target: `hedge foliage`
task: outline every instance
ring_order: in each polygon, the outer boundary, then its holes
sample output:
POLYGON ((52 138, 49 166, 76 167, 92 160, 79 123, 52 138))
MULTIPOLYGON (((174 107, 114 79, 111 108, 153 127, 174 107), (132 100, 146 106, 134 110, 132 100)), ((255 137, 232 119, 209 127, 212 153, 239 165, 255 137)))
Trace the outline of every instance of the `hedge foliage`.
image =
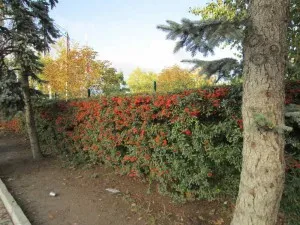
POLYGON ((113 167, 120 173, 133 177, 146 177, 153 181, 158 181, 161 192, 184 198, 212 198, 218 194, 236 193, 241 164, 242 125, 239 104, 241 97, 240 88, 217 87, 212 89, 186 91, 181 93, 162 95, 157 95, 106 97, 68 102, 59 102, 38 108, 38 124, 40 136, 45 140, 52 136, 58 149, 64 149, 70 154, 85 151, 92 157, 96 157, 100 161, 113 167))
POLYGON ((24 125, 23 118, 18 116, 15 116, 15 117, 8 120, 5 120, 0 118, 0 130, 10 131, 16 133, 21 133, 24 129, 24 125))
MULTIPOLYGON (((52 102, 36 104, 37 124, 40 138, 43 143, 66 154, 71 155, 80 161, 86 161, 101 162, 114 168, 118 173, 132 177, 137 177, 156 182, 161 193, 170 195, 175 198, 184 199, 212 199, 222 195, 236 196, 238 189, 239 177, 241 168, 242 136, 243 125, 241 117, 241 110, 242 88, 238 86, 218 86, 205 88, 200 90, 189 90, 184 92, 161 95, 131 95, 96 98, 66 102, 52 102)), ((300 209, 300 197, 296 194, 300 192, 300 166, 299 162, 300 144, 299 127, 297 121, 289 116, 286 124, 293 127, 293 131, 287 134, 286 154, 287 164, 287 182, 282 203, 284 209, 291 218, 299 219, 300 209)), ((300 83, 287 83, 286 104, 300 104, 300 83)))

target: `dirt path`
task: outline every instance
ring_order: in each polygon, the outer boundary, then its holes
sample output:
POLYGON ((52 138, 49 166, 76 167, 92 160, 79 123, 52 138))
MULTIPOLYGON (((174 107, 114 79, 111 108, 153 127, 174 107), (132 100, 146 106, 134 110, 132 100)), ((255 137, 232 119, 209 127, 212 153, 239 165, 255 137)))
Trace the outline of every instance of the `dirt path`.
POLYGON ((91 169, 78 169, 63 167, 64 163, 57 159, 52 159, 48 158, 38 163, 31 160, 31 156, 27 140, 22 136, 0 133, 0 175, 19 204, 33 225, 128 225, 161 224, 166 225, 170 224, 179 225, 183 224, 194 225, 200 225, 215 224, 224 225, 229 224, 228 214, 229 209, 224 207, 222 203, 214 202, 196 202, 182 205, 171 203, 170 199, 154 193, 147 195, 147 185, 131 178, 116 176, 113 171, 99 166, 91 169), (116 188, 122 192, 119 194, 112 194, 106 191, 105 188, 116 188), (58 197, 52 197, 48 195, 50 191, 58 192, 58 197))

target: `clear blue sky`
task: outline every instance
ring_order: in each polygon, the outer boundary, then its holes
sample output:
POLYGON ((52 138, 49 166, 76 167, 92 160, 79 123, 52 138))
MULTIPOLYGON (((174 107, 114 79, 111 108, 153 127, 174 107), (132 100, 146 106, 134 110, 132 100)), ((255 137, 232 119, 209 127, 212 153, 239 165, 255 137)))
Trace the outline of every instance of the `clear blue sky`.
MULTIPOLYGON (((183 17, 195 20, 199 18, 188 12, 190 7, 204 6, 209 0, 89 0, 85 1, 79 0, 60 0, 58 4, 51 14, 56 23, 63 27, 69 32, 71 39, 83 44, 87 44, 97 51, 101 60, 108 60, 112 62, 114 67, 123 72, 127 76, 134 68, 139 67, 146 70, 150 70, 158 72, 165 67, 180 63, 182 59, 191 58, 190 54, 183 51, 173 55, 173 50, 175 42, 165 39, 166 34, 156 28, 157 25, 164 24, 166 20, 180 21, 183 17)), ((217 56, 224 56, 224 52, 218 52, 217 56)), ((196 57, 200 58, 203 56, 199 55, 196 57)))

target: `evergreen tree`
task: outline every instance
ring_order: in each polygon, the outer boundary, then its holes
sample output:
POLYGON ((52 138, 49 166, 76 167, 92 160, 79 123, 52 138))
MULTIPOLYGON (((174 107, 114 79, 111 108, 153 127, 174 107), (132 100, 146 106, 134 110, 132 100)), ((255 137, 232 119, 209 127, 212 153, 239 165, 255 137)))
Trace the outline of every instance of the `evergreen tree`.
MULTIPOLYGON (((166 25, 159 25, 158 28, 168 33, 167 39, 178 40, 175 47, 174 52, 176 52, 183 47, 194 56, 198 53, 201 53, 205 56, 214 54, 216 48, 221 48, 225 46, 236 49, 239 53, 239 60, 232 58, 224 58, 217 60, 210 61, 193 59, 194 60, 182 60, 185 62, 194 64, 194 68, 202 67, 201 72, 210 75, 218 75, 217 82, 221 79, 232 79, 242 76, 243 54, 243 48, 242 43, 246 34, 245 29, 247 25, 248 17, 247 12, 248 4, 248 0, 216 0, 202 8, 195 8, 190 10, 193 14, 201 16, 201 20, 197 21, 192 21, 188 19, 182 19, 181 23, 168 20, 166 25)), ((288 71, 287 75, 289 79, 300 79, 300 51, 300 38, 299 34, 300 24, 300 15, 298 11, 300 4, 300 0, 291 0, 290 7, 291 22, 289 24, 287 37, 289 46, 288 63, 288 71)))
MULTIPOLYGON (((168 32, 168 39, 179 39, 174 51, 184 47, 194 55, 198 52, 205 54, 213 53, 215 48, 224 44, 241 47, 243 57, 240 63, 232 59, 223 59, 213 62, 201 61, 197 62, 205 68, 216 68, 210 72, 219 72, 220 78, 229 78, 236 75, 233 68, 240 68, 243 64, 243 77, 244 81, 242 113, 244 129, 243 160, 239 193, 231 225, 275 225, 283 189, 285 169, 283 128, 284 124, 284 79, 286 75, 286 65, 287 53, 289 48, 289 62, 294 63, 299 43, 292 43, 295 37, 291 36, 291 28, 296 34, 298 24, 295 19, 298 16, 292 15, 292 22, 288 24, 288 12, 291 7, 288 0, 258 0, 246 1, 240 0, 232 1, 227 0, 216 2, 222 5, 212 17, 208 17, 196 22, 184 19, 181 24, 169 21, 167 26, 159 26, 160 29, 168 32), (235 13, 227 13, 223 8, 230 7, 235 13), (215 63, 223 61, 225 63, 215 63)), ((296 5, 298 1, 292 0, 296 5)))
MULTIPOLYGON (((59 32, 55 27, 52 20, 49 16, 49 10, 53 8, 57 2, 57 0, 40 0, 36 1, 32 0, 0 0, 1 13, 0 14, 0 37, 1 41, 0 48, 0 66, 1 94, 4 98, 4 94, 11 85, 5 85, 8 81, 12 79, 14 83, 18 83, 21 88, 22 96, 25 108, 25 115, 28 134, 34 159, 39 159, 41 156, 37 134, 34 121, 34 117, 31 102, 29 83, 29 78, 39 80, 37 75, 41 70, 42 66, 39 60, 38 53, 49 49, 49 44, 53 43, 55 38, 59 37, 59 32), (18 80, 13 80, 17 77, 18 77, 18 80)), ((18 89, 12 89, 11 92, 16 93, 18 89)))
POLYGON ((288 45, 287 38, 289 7, 289 0, 250 0, 248 11, 249 15, 244 42, 244 50, 243 87, 243 99, 242 110, 244 130, 243 135, 243 158, 239 192, 231 225, 239 225, 243 224, 256 225, 275 225, 277 222, 279 207, 284 187, 285 173, 285 164, 284 151, 285 141, 283 132, 285 128, 284 112, 285 90, 285 82, 287 53, 288 45))
POLYGON ((299 14, 300 1, 298 0, 291 0, 290 7, 290 11, 291 19, 290 24, 288 28, 288 37, 289 51, 288 56, 289 60, 288 69, 288 77, 291 79, 299 80, 300 78, 300 35, 299 31, 300 27, 300 12, 299 14))

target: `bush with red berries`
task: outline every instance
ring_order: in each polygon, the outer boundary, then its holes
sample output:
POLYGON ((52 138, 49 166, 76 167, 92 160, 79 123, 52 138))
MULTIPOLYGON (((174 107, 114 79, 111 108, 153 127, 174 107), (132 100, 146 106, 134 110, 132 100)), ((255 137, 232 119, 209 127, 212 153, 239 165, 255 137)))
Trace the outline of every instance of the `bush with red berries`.
MULTIPOLYGON (((235 196, 237 192, 242 159, 243 126, 241 112, 242 86, 217 86, 196 90, 190 90, 177 93, 145 95, 127 95, 110 97, 104 96, 81 100, 44 102, 35 106, 39 137, 44 145, 58 150, 65 155, 71 156, 78 162, 86 162, 101 163, 111 166, 120 174, 134 178, 146 179, 150 184, 155 182, 163 194, 168 194, 175 198, 186 199, 197 199, 201 198, 212 199, 219 195, 235 196)), ((287 134, 286 156, 287 162, 287 187, 284 196, 283 205, 290 206, 291 201, 299 205, 300 199, 291 193, 299 191, 299 162, 300 148, 299 127, 297 122, 287 119, 287 124, 295 129, 287 134)), ((295 82, 286 84, 286 104, 300 104, 300 83, 295 82)))

